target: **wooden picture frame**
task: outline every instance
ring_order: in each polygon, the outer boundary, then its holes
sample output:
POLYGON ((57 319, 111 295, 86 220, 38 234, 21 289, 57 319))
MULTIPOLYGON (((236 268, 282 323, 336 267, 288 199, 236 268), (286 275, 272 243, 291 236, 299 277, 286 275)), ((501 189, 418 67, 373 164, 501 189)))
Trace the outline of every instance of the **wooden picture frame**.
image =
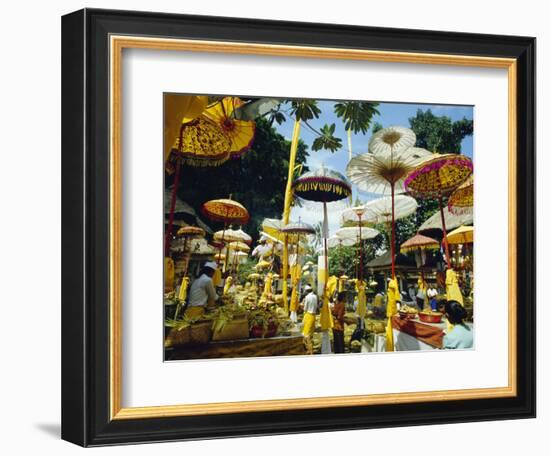
POLYGON ((535 417, 535 38, 379 28, 151 13, 84 9, 64 16, 62 23, 62 230, 62 438, 83 446, 190 439, 354 429, 535 417), (123 48, 154 49, 303 57, 501 68, 508 69, 509 105, 509 284, 509 383, 505 388, 362 396, 336 396, 306 399, 133 408, 121 407, 121 331, 120 186, 122 169, 120 159, 120 59, 123 48))

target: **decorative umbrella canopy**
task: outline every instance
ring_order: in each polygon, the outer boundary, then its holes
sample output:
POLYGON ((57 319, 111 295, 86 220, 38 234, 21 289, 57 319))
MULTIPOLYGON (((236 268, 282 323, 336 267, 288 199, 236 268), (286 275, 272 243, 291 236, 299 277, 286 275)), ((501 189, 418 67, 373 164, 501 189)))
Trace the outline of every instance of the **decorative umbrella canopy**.
MULTIPOLYGON (((473 210, 470 208, 465 208, 465 211, 458 214, 451 213, 448 209, 448 207, 444 207, 444 217, 447 230, 448 229, 453 229, 458 227, 461 225, 469 225, 473 224, 473 210)), ((435 213, 421 225, 418 231, 421 232, 437 229, 442 231, 442 220, 440 214, 435 213)))
POLYGON ((443 231, 443 235, 447 264, 450 268, 451 262, 448 246, 443 204, 443 195, 447 195, 453 191, 460 185, 466 181, 473 171, 473 165, 470 159, 466 156, 454 154, 439 154, 433 158, 423 163, 409 173, 405 180, 405 186, 408 191, 416 195, 426 198, 438 198, 443 231))
POLYGON ((406 241, 402 244, 400 249, 402 253, 408 252, 415 251, 419 249, 438 249, 440 245, 438 240, 419 234, 415 235, 406 241))
POLYGON ((392 184, 396 195, 406 191, 404 187, 404 179, 408 173, 424 160, 432 156, 432 153, 424 149, 415 147, 408 148, 395 151, 392 153, 385 152, 377 154, 375 153, 367 153, 353 157, 348 164, 346 171, 347 175, 352 183, 356 185, 360 190, 371 193, 386 195, 390 195, 392 184))
POLYGON ((446 195, 452 192, 469 178, 473 171, 473 165, 471 160, 467 156, 456 154, 434 154, 435 157, 422 163, 409 173, 405 180, 405 187, 407 191, 419 197, 428 198, 437 198, 442 195, 446 195))
POLYGON ((173 146, 173 151, 180 160, 185 164, 193 166, 217 166, 222 164, 230 158, 231 140, 219 125, 212 121, 202 116, 188 123, 183 124, 179 134, 173 146))
POLYGON ((330 237, 327 240, 327 244, 328 248, 343 247, 347 247, 355 245, 357 242, 357 238, 348 238, 344 239, 336 236, 335 235, 330 237))
POLYGON ((299 221, 297 222, 291 222, 282 228, 281 230, 283 233, 292 234, 302 235, 313 234, 316 232, 312 225, 299 221))
POLYGON ((242 228, 239 228, 239 229, 235 231, 235 235, 239 237, 241 241, 247 243, 247 244, 251 244, 252 242, 252 237, 242 230, 242 228))
MULTIPOLYGON (((261 234, 266 236, 267 238, 277 242, 284 242, 285 238, 285 234, 281 231, 285 225, 282 220, 278 219, 265 218, 262 223, 262 230, 261 234)), ((289 237, 287 239, 293 243, 294 239, 291 235, 286 235, 289 237)), ((289 224, 294 222, 289 222, 289 224)))
POLYGON ((221 253, 217 253, 217 255, 216 253, 214 257, 215 259, 216 260, 221 261, 225 260, 226 256, 225 254, 221 253))
MULTIPOLYGON (((388 223, 392 221, 392 200, 391 196, 388 196, 369 201, 364 207, 366 208, 365 220, 370 223, 388 223)), ((397 220, 413 214, 417 210, 418 205, 415 199, 409 196, 403 195, 396 195, 393 202, 394 208, 394 219, 397 220)))
POLYGON ((220 246, 219 242, 220 244, 221 242, 223 247, 223 243, 233 242, 238 242, 241 240, 239 236, 235 235, 235 231, 230 229, 226 229, 228 230, 221 230, 214 233, 213 237, 214 241, 217 241, 218 245, 219 248, 220 246), (223 238, 223 242, 222 241, 223 238))
POLYGON ((337 230, 335 236, 343 240, 354 240, 356 244, 359 239, 364 240, 372 239, 381 233, 375 229, 367 227, 362 227, 362 230, 358 227, 345 227, 337 230))
POLYGON ((235 109, 243 105, 243 101, 236 97, 226 97, 208 106, 203 115, 218 125, 220 128, 230 140, 230 145, 229 150, 232 159, 238 157, 252 146, 255 134, 255 122, 246 120, 236 120, 234 113, 235 109))
POLYGON ((190 238, 197 237, 203 237, 205 236, 205 232, 202 228, 193 226, 186 226, 179 229, 176 234, 180 237, 190 238))
POLYGON ((248 275, 248 279, 255 280, 259 278, 260 278, 260 274, 258 273, 252 273, 248 275))
MULTIPOLYGON (((188 246, 188 240, 195 238, 200 238, 205 236, 205 232, 202 228, 193 226, 186 226, 180 228, 177 232, 177 236, 184 238, 183 243, 182 251, 186 253, 188 246)), ((184 268, 184 277, 187 273, 188 262, 186 260, 184 268)))
POLYGON ((375 154, 386 154, 399 151, 414 146, 416 139, 415 133, 410 129, 399 126, 389 126, 391 127, 384 128, 380 130, 372 136, 369 142, 369 151, 375 154))
POLYGON ((241 242, 250 243, 252 239, 250 236, 240 229, 236 230, 229 228, 229 229, 217 231, 214 235, 214 240, 221 241, 223 235, 224 242, 241 242))
POLYGON ((238 202, 231 199, 217 199, 215 200, 211 200, 203 204, 202 209, 203 214, 211 220, 227 223, 246 224, 249 220, 249 214, 246 208, 238 202))
POLYGON ((307 172, 294 181, 293 186, 293 190, 295 195, 305 200, 326 203, 337 201, 351 196, 351 186, 348 180, 340 173, 334 170, 321 166, 320 168, 307 172))
POLYGON ((238 241, 236 242, 230 242, 228 245, 228 249, 230 250, 242 252, 246 252, 250 251, 250 246, 249 246, 245 243, 238 241))
POLYGON ((359 189, 369 192, 387 195, 391 195, 392 208, 391 227, 391 239, 392 277, 395 277, 395 224, 394 201, 395 194, 404 193, 404 178, 412 169, 432 154, 428 151, 421 148, 412 147, 417 139, 412 130, 402 127, 390 127, 381 130, 373 135, 369 143, 369 153, 356 156, 348 163, 347 174, 351 181, 357 185, 359 189))
POLYGON ((181 125, 191 121, 200 115, 206 109, 208 96, 199 96, 175 94, 165 94, 164 99, 164 108, 165 112, 164 121, 164 151, 165 161, 168 159, 170 151, 180 132, 181 125))
POLYGON ((327 243, 328 233, 328 226, 327 203, 344 199, 350 197, 352 192, 351 185, 345 177, 339 172, 321 166, 320 168, 306 173, 294 181, 293 186, 294 195, 305 200, 314 201, 323 203, 323 221, 324 257, 325 275, 323 297, 323 304, 321 308, 320 317, 321 328, 325 333, 324 337, 329 333, 325 332, 334 326, 329 306, 329 299, 327 291, 328 265, 328 247, 327 243))
POLYGON ((448 200, 448 207, 450 212, 458 214, 464 212, 464 208, 469 208, 473 207, 473 198, 474 188, 473 173, 469 178, 454 191, 450 196, 448 200))
POLYGON ((461 226, 454 230, 447 235, 447 242, 450 244, 457 244, 474 243, 474 228, 471 226, 461 226))
POLYGON ((350 222, 361 223, 365 222, 365 218, 364 218, 366 210, 364 206, 356 206, 343 210, 341 215, 344 222, 350 222))

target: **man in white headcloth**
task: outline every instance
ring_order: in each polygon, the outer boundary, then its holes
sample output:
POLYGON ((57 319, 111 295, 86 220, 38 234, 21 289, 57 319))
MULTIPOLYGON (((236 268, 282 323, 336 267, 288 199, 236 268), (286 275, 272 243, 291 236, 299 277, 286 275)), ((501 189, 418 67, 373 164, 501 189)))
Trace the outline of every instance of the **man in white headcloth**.
POLYGON ((272 248, 270 244, 267 241, 267 237, 263 236, 259 239, 259 243, 254 249, 251 254, 252 258, 253 257, 261 258, 260 259, 269 254, 272 248))
POLYGON ((192 283, 189 293, 189 302, 188 307, 185 312, 185 317, 191 319, 196 319, 201 317, 204 313, 206 306, 213 306, 218 299, 213 282, 212 278, 218 266, 215 262, 206 262, 201 270, 199 277, 192 283))

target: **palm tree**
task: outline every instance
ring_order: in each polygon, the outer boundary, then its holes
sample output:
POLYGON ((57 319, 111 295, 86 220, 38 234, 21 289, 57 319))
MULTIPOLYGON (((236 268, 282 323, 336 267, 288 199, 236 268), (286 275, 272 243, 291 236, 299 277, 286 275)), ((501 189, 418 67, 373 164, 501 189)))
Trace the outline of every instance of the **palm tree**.
POLYGON ((368 131, 373 117, 380 114, 377 108, 379 104, 378 103, 366 102, 349 101, 334 104, 334 110, 335 114, 344 121, 348 139, 348 145, 349 161, 352 157, 351 133, 358 133, 360 132, 364 134, 368 131))

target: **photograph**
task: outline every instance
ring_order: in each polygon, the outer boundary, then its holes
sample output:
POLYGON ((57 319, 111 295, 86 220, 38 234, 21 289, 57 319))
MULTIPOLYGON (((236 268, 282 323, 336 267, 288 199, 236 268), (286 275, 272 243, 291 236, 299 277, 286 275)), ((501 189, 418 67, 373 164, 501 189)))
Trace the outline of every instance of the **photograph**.
POLYGON ((163 142, 157 150, 164 175, 163 291, 164 361, 291 356, 328 355, 353 354, 364 356, 393 352, 475 350, 474 239, 474 106, 371 100, 304 99, 223 94, 164 93, 163 98, 163 142))

